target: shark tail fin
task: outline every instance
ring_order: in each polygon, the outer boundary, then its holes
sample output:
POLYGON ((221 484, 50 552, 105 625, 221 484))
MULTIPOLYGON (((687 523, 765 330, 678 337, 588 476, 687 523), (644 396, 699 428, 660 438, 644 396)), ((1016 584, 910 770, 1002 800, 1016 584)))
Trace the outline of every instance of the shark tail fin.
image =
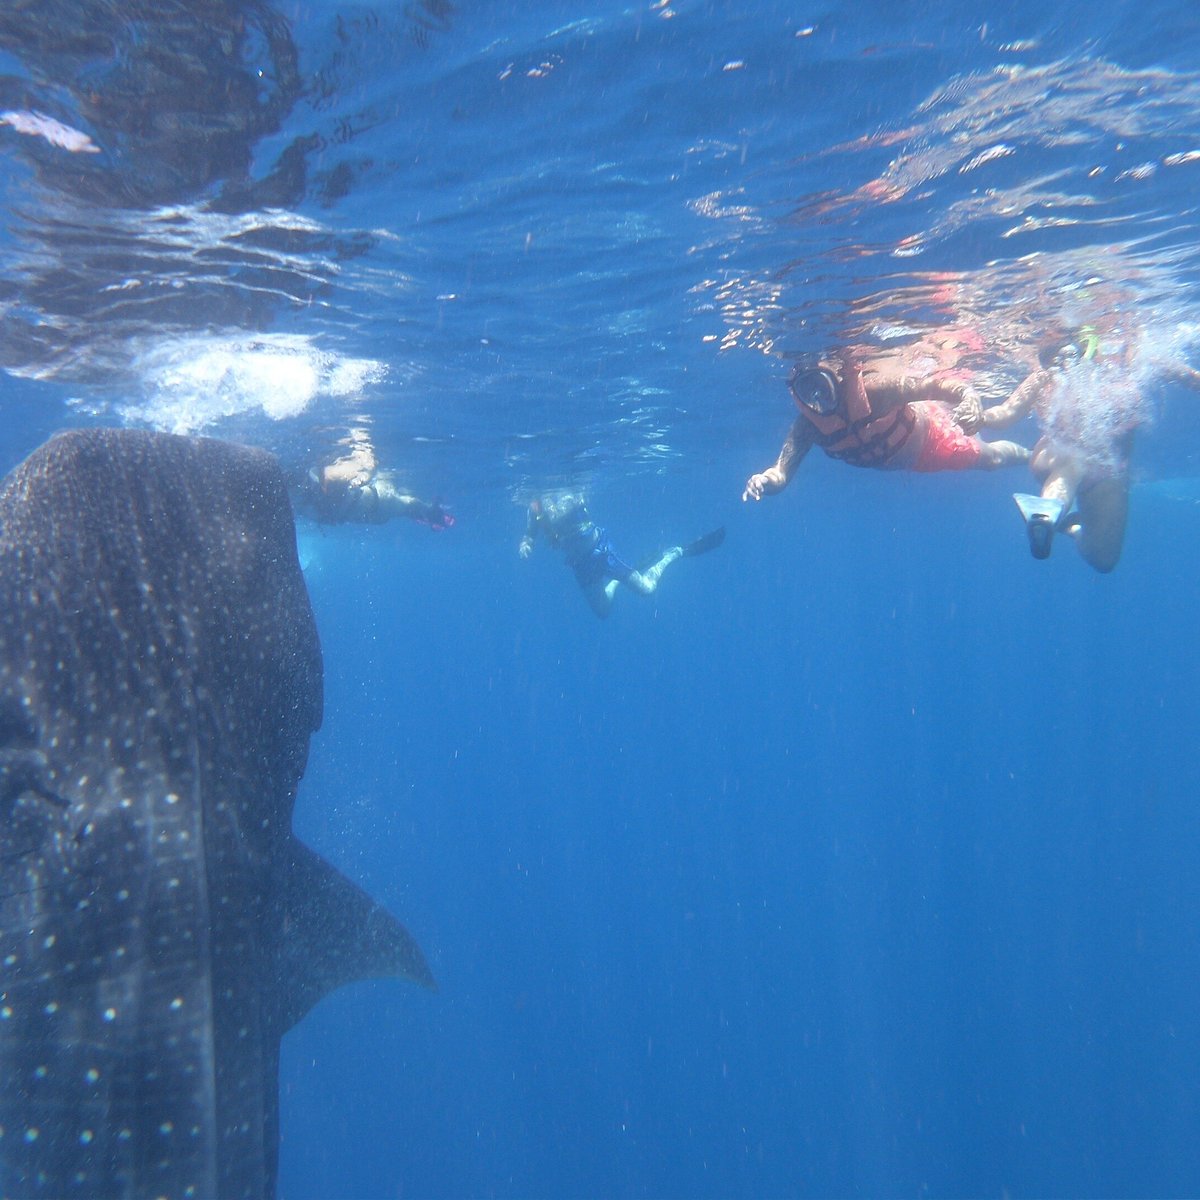
POLYGON ((292 864, 287 883, 287 903, 285 932, 278 978, 280 993, 279 1015, 281 1033, 297 1023, 324 995, 354 980, 371 977, 402 977, 434 990, 437 986, 422 951, 403 925, 352 882, 297 839, 292 838, 292 864))

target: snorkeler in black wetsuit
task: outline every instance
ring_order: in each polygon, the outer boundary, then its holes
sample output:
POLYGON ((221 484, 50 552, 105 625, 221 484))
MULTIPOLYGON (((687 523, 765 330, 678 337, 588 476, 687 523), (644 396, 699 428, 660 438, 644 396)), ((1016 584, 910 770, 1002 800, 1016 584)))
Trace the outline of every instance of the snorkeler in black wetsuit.
POLYGON ((382 524, 396 517, 404 517, 426 525, 436 533, 454 525, 454 518, 439 502, 427 502, 397 491, 387 480, 377 479, 360 486, 334 485, 323 486, 319 473, 314 470, 304 474, 290 490, 294 510, 321 524, 382 524))
POLYGON ((397 489, 388 473, 380 471, 368 426, 358 425, 347 430, 337 443, 335 454, 320 467, 294 471, 289 482, 289 490, 294 510, 321 524, 381 524, 401 516, 427 525, 434 531, 441 531, 454 525, 454 518, 439 502, 428 503, 397 489))
POLYGON ((702 554, 721 545, 725 532, 723 526, 685 546, 671 546, 649 567, 640 571, 627 564, 612 548, 607 533, 592 520, 581 495, 572 493, 557 497, 533 500, 528 509, 526 530, 519 546, 520 557, 526 558, 531 554, 535 537, 540 531, 550 545, 560 551, 594 612, 600 617, 608 616, 618 584, 623 584, 640 595, 653 595, 666 568, 681 557, 702 554))
POLYGON ((454 526, 455 518, 438 501, 428 502, 399 491, 384 474, 350 479, 339 476, 335 465, 295 472, 289 484, 289 492, 295 512, 321 524, 383 524, 394 518, 405 518, 428 526, 432 531, 439 532, 454 526))

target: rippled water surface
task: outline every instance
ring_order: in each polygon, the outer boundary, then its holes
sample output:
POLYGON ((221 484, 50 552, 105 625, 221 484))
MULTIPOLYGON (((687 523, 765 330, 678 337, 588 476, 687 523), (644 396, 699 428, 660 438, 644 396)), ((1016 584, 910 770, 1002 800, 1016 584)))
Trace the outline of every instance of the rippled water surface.
POLYGON ((382 9, 228 3, 128 6, 63 2, 10 8, 0 25, 5 255, 0 360, 49 421, 83 413, 184 431, 235 432, 290 451, 340 423, 372 422, 377 444, 425 486, 519 487, 602 467, 667 469, 702 446, 747 444, 776 410, 788 357, 853 336, 878 341, 946 323, 973 326, 1001 388, 1023 369, 1017 351, 1053 321, 1081 320, 1117 305, 1167 337, 1188 338, 1200 84, 1191 63, 1197 36, 1187 6, 1067 6, 1048 19, 1021 8, 682 4, 511 7, 430 2, 382 9))

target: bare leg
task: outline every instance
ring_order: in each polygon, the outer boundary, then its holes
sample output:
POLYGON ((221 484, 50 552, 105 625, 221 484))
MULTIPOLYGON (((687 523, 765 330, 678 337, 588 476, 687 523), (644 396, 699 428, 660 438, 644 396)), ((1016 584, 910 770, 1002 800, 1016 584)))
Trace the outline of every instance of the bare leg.
POLYGON ((1043 438, 1035 447, 1030 463, 1032 471, 1041 481, 1040 501, 1049 503, 1033 504, 1029 498, 1017 493, 1015 497, 1025 519, 1031 552, 1036 559, 1046 559, 1050 554, 1055 533, 1062 531, 1074 534, 1076 530, 1068 520, 1082 478, 1083 464, 1078 456, 1055 448, 1043 438))
POLYGON ((613 580, 604 585, 599 584, 588 586, 582 588, 589 605, 597 617, 606 618, 610 613, 617 584, 617 580, 613 580))
POLYGON ((625 582, 633 590, 646 597, 653 594, 657 587, 662 575, 666 568, 683 556, 683 549, 677 545, 668 549, 654 565, 642 572, 634 571, 625 582))
POLYGON ((990 442, 980 441, 981 453, 977 465, 978 469, 990 470, 1027 464, 1031 461, 1031 452, 1025 447, 1009 440, 999 440, 990 442))
POLYGON ((940 401, 916 401, 909 404, 914 419, 913 434, 888 463, 889 468, 913 469, 926 471, 972 469, 992 470, 1005 467, 1025 465, 1030 461, 1031 453, 1027 448, 1009 440, 986 441, 975 435, 968 436, 954 423, 950 408, 940 401), (942 444, 934 462, 921 464, 932 437, 942 444))
POLYGON ((623 581, 612 579, 603 584, 586 585, 582 589, 589 605, 597 616, 603 618, 609 616, 617 589, 621 582, 640 595, 648 596, 654 593, 665 569, 683 555, 683 548, 676 546, 668 549, 656 563, 642 572, 634 571, 623 581))
POLYGON ((1111 572, 1118 563, 1122 550, 1128 512, 1129 484, 1127 475, 1116 478, 1103 478, 1080 492, 1078 497, 1079 521, 1073 531, 1081 555, 1090 566, 1102 573, 1111 572))

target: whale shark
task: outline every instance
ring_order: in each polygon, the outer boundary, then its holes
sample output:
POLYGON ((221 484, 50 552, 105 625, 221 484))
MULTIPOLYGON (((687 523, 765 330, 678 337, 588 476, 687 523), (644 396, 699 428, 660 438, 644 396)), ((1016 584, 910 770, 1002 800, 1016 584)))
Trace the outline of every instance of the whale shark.
POLYGON ((327 992, 356 978, 397 976, 432 988, 431 971, 415 940, 398 921, 292 834, 291 813, 324 702, 321 646, 297 557, 294 522, 281 469, 268 453, 212 439, 95 428, 56 435, 0 482, 0 1111, 0 1195, 57 1197, 269 1198, 274 1194, 278 1154, 278 1062, 281 1037, 327 992))

